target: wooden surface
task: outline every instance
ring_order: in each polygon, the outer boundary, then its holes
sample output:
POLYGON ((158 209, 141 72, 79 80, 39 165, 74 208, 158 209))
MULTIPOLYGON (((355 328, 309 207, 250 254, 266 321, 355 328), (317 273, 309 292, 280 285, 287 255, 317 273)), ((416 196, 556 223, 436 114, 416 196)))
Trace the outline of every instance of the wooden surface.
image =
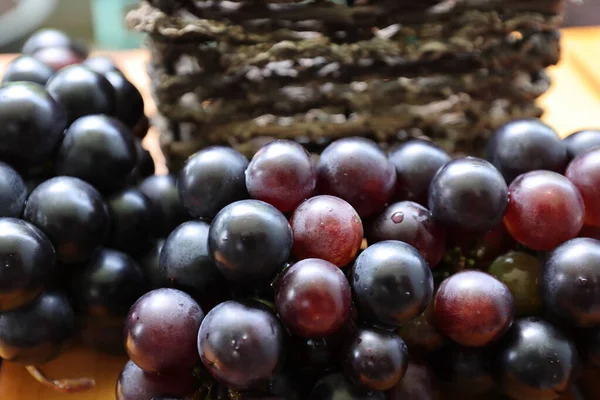
MULTIPOLYGON (((600 28, 566 29, 563 34, 563 60, 558 66, 549 70, 555 82, 552 88, 539 102, 547 109, 544 120, 553 126, 563 137, 579 129, 594 127, 600 127, 600 67, 600 28)), ((0 371, 0 400, 113 400, 115 382, 125 359, 100 355, 87 350, 75 349, 43 367, 44 372, 55 378, 90 376, 95 378, 98 384, 95 389, 87 392, 70 395, 57 393, 36 383, 21 366, 5 362, 0 371)), ((128 77, 142 90, 146 100, 146 112, 151 116, 155 110, 148 92, 148 82, 144 67, 147 55, 143 50, 123 53, 111 53, 128 77)), ((144 143, 158 162, 157 174, 166 172, 156 141, 156 132, 151 132, 144 143)), ((0 71, 6 62, 15 56, 0 56, 0 71)))

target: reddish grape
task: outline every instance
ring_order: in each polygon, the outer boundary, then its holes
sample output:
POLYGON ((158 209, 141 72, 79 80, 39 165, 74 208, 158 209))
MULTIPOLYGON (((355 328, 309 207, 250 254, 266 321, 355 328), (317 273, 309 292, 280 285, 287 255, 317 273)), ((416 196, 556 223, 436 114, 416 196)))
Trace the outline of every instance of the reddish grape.
POLYGON ((362 329, 351 339, 346 351, 343 363, 344 373, 349 380, 358 387, 371 390, 384 391, 392 388, 404 377, 408 364, 408 350, 403 340, 396 333, 374 328, 362 329))
POLYGON ((196 338, 204 313, 198 304, 187 294, 179 290, 162 288, 154 290, 141 297, 132 307, 127 317, 125 325, 126 341, 126 348, 130 358, 135 364, 147 372, 162 372, 175 369, 191 368, 198 361, 198 355, 196 349, 196 338))
POLYGON ((600 226, 600 149, 597 149, 583 154, 574 159, 569 165, 565 175, 579 190, 583 198, 585 206, 585 224, 595 226, 600 226))
POLYGON ((367 239, 370 244, 386 240, 398 240, 412 245, 420 252, 432 268, 436 266, 440 261, 445 251, 445 232, 441 226, 435 221, 430 211, 416 202, 404 201, 389 206, 369 224, 367 231, 367 239))
POLYGON ((322 195, 308 199, 299 206, 293 214, 290 222, 294 236, 293 253, 298 259, 317 258, 331 262, 339 267, 343 267, 352 261, 361 247, 363 236, 363 226, 360 217, 350 204, 343 200, 332 196, 322 195))
POLYGON ((583 226, 585 209, 583 199, 577 188, 566 178, 558 173, 547 171, 535 171, 521 175, 509 186, 509 204, 504 221, 509 232, 520 243, 534 250, 551 250, 560 244, 577 236, 583 226))
POLYGON ((467 270, 455 274, 443 281, 439 288, 434 301, 434 316, 437 327, 450 338, 461 345, 477 347, 484 346, 501 337, 511 325, 514 312, 513 298, 507 286, 489 274, 474 270, 467 270))
POLYGON ((350 286, 343 272, 335 265, 324 260, 316 259, 305 259, 295 264, 286 270, 278 283, 275 299, 276 307, 283 324, 295 334, 304 337, 323 337, 333 334, 341 328, 350 316, 351 296, 350 286))
POLYGON ((85 58, 72 49, 64 47, 49 47, 38 50, 32 56, 57 71, 65 67, 81 63, 85 58))
POLYGON ((320 156, 317 166, 317 186, 319 193, 337 196, 349 202, 357 211, 361 217, 369 216, 383 209, 393 195, 396 181, 396 173, 394 165, 388 160, 384 152, 373 141, 363 138, 354 137, 337 140, 327 147, 320 156))
POLYGON ((116 393, 116 400, 145 400, 163 397, 180 397, 191 395, 196 391, 197 385, 192 373, 182 373, 182 372, 166 374, 154 374, 146 373, 131 361, 128 361, 121 373, 117 382, 116 393))
POLYGON ((274 206, 283 212, 291 212, 303 201, 311 196, 316 186, 316 170, 314 162, 310 154, 298 143, 288 140, 277 140, 262 147, 254 156, 246 170, 246 185, 249 193, 253 198, 264 201, 274 206))
POLYGON ((387 396, 388 400, 434 400, 438 398, 437 393, 436 380, 432 369, 426 364, 419 361, 413 360, 409 361, 407 370, 402 380, 395 386, 387 392, 387 396))

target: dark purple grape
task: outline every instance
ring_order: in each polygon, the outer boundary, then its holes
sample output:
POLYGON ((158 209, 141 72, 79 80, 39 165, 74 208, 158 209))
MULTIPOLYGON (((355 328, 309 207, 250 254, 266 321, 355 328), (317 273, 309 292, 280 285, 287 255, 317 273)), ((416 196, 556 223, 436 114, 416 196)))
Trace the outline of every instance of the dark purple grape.
POLYGON ((561 245, 551 252, 542 271, 541 285, 544 304, 552 313, 566 320, 573 325, 581 327, 590 327, 600 324, 600 241, 588 238, 576 238, 561 245))
POLYGON ((55 251, 49 240, 39 229, 25 221, 12 218, 0 218, 0 272, 0 311, 17 308, 31 301, 43 291, 47 283, 52 279, 55 272, 55 251))
POLYGON ((396 181, 396 174, 394 166, 375 142, 364 138, 354 137, 337 140, 328 146, 322 153, 317 164, 317 189, 320 194, 325 194, 339 197, 351 204, 362 218, 372 215, 382 210, 391 199, 394 193, 396 181))
POLYGON ((512 182, 509 188, 509 195, 510 199, 504 222, 511 236, 520 243, 534 250, 550 251, 562 243, 576 237, 584 225, 585 209, 584 202, 580 192, 568 179, 558 173, 547 171, 534 171, 520 176, 512 182))
POLYGON ((393 388, 387 392, 387 400, 438 400, 438 391, 436 379, 432 370, 428 365, 420 361, 410 360, 405 374, 402 380, 393 388))
POLYGON ((434 315, 436 326, 451 339, 464 346, 482 347, 500 338, 511 326, 514 314, 514 307, 512 294, 506 285, 491 275, 477 270, 467 270, 455 274, 444 280, 437 291, 434 302, 434 315))
POLYGON ((32 55, 43 49, 50 48, 67 48, 73 50, 80 58, 84 59, 88 56, 88 51, 84 45, 74 40, 64 32, 56 29, 41 29, 32 34, 26 41, 22 48, 22 54, 32 55))
POLYGON ((87 67, 91 70, 98 73, 103 75, 108 72, 115 71, 120 72, 120 69, 116 65, 113 59, 108 56, 97 55, 87 58, 82 64, 87 67))
POLYGON ((275 305, 284 326, 298 336, 315 338, 328 336, 340 330, 350 316, 351 300, 351 290, 348 282, 343 272, 336 266, 328 261, 317 259, 305 259, 293 265, 284 271, 278 282, 275 297, 275 305))
POLYGON ((530 399, 543 400, 553 400, 568 392, 579 367, 579 358, 573 344, 560 332, 547 322, 537 318, 530 317, 516 321, 507 335, 506 340, 495 364, 498 369, 498 382, 503 392, 513 399, 518 400, 530 399))
POLYGON ((22 307, 9 311, 0 314, 0 357, 5 360, 30 365, 46 363, 59 355, 67 343, 75 333, 75 316, 66 296, 60 292, 44 292, 33 301, 22 307))
POLYGON ((367 390, 384 391, 391 389, 401 381, 406 371, 408 364, 408 349, 403 340, 395 333, 375 328, 363 328, 351 339, 345 353, 342 363, 345 376, 356 386, 367 390))
POLYGON ((469 348, 456 345, 450 345, 435 353, 432 364, 437 378, 443 392, 460 395, 460 398, 470 398, 474 396, 488 394, 494 387, 495 383, 492 370, 492 361, 483 349, 469 348))
POLYGON ((432 213, 420 204, 410 201, 403 201, 389 206, 380 214, 370 221, 367 230, 367 239, 370 244, 386 240, 396 240, 405 242, 415 247, 421 254, 432 268, 438 265, 445 251, 445 231, 434 219, 432 213))
POLYGON ((303 201, 312 195, 316 186, 316 168, 313 160, 307 150, 299 144, 290 140, 276 140, 262 147, 253 157, 246 171, 246 185, 251 198, 264 201, 274 206, 282 212, 291 212, 303 201))
POLYGON ((360 249, 363 239, 363 227, 362 222, 358 214, 350 204, 343 200, 334 196, 320 195, 311 198, 302 203, 294 212, 290 221, 293 233, 293 253, 297 259, 318 258, 331 262, 341 268, 352 262, 360 249))
POLYGON ((435 218, 447 227, 475 233, 485 233, 499 224, 504 216, 508 202, 508 189, 503 177, 489 162, 475 157, 465 157, 447 163, 434 177, 429 190, 429 209, 435 218))
POLYGON ((133 188, 129 188, 113 195, 107 199, 107 203, 111 220, 109 233, 106 246, 132 254, 135 254, 147 247, 152 235, 152 227, 154 223, 154 210, 150 201, 140 190, 133 188))
POLYGON ((27 196, 27 188, 22 178, 12 167, 5 163, 0 162, 0 217, 9 217, 20 218, 24 209, 27 196))
POLYGON ((210 311, 202 323, 197 339, 198 351, 203 364, 213 376, 230 387, 237 389, 249 389, 260 386, 268 382, 275 374, 281 364, 284 347, 284 332, 275 316, 270 310, 258 303, 242 303, 234 301, 227 301, 220 304, 210 311))
POLYGON ((149 249, 137 259, 138 264, 142 269, 147 278, 152 289, 156 289, 167 286, 167 282, 160 269, 160 256, 162 248, 164 245, 165 239, 159 239, 154 241, 149 249))
POLYGON ((155 219, 154 224, 153 234, 158 237, 165 237, 169 235, 172 230, 182 223, 192 218, 182 204, 180 200, 177 188, 177 179, 172 175, 152 175, 142 181, 138 187, 150 200, 153 206, 155 219))
POLYGON ((89 263, 76 269, 73 274, 71 284, 71 293, 74 299, 77 311, 81 315, 96 317, 125 317, 131 307, 140 296, 144 294, 148 286, 143 272, 136 262, 126 254, 112 249, 103 249, 96 253, 89 263))
POLYGON ((308 400, 381 400, 385 400, 386 398, 383 392, 363 392, 353 387, 342 374, 336 373, 331 373, 319 380, 310 393, 308 400))
POLYGON ((57 156, 56 169, 58 175, 73 176, 84 180, 103 192, 112 192, 123 188, 128 182, 130 176, 137 163, 137 154, 133 135, 119 120, 103 115, 92 115, 82 117, 73 122, 67 130, 57 156))
POLYGON ((196 341, 201 322, 204 317, 204 313, 200 307, 190 296, 183 292, 175 289, 162 288, 151 291, 139 298, 131 308, 125 324, 126 348, 130 358, 135 364, 147 372, 162 372, 192 368, 199 358, 196 348, 196 341))
POLYGON ((62 69, 55 74, 48 82, 46 87, 51 96, 63 106, 66 112, 69 125, 82 116, 101 114, 112 115, 116 112, 116 93, 110 82, 103 76, 81 65, 74 65, 62 69))
POLYGON ((21 170, 25 170, 29 168, 43 164, 49 160, 62 139, 67 122, 64 109, 39 85, 32 83, 15 82, 0 86, 0 159, 21 170))
POLYGON ((99 249, 107 237, 109 226, 109 217, 108 208, 97 190, 87 183, 77 178, 67 177, 55 177, 41 184, 35 189, 28 199, 24 213, 24 218, 38 227, 46 234, 55 247, 58 261, 65 264, 73 264, 82 262, 90 258, 95 251, 99 249))
POLYGON ((245 171, 248 165, 248 161, 242 154, 231 148, 217 146, 202 150, 188 159, 180 173, 178 183, 179 194, 183 204, 192 216, 204 218, 214 218, 218 212, 226 206, 234 202, 248 197, 245 182, 245 171))
POLYGON ((292 245, 292 231, 285 216, 273 206, 258 200, 241 200, 227 206, 220 211, 211 224, 209 232, 209 252, 221 272, 228 279, 241 284, 246 284, 270 278, 281 268, 289 257, 292 245))
POLYGON ((600 227, 600 148, 587 152, 575 158, 569 165, 566 171, 565 175, 578 189, 582 196, 585 207, 585 224, 588 225, 600 227))
POLYGON ((127 79, 123 73, 117 70, 114 70, 103 73, 104 77, 110 82, 115 91, 116 97, 116 109, 115 116, 132 130, 137 125, 144 116, 144 100, 139 90, 127 79))
POLYGON ((595 149, 600 148, 600 130, 596 129, 587 129, 572 133, 572 134, 564 138, 563 141, 566 144, 569 161, 582 154, 595 149))
POLYGON ((4 73, 1 83, 4 84, 11 82, 30 82, 39 84, 45 86, 48 80, 53 76, 54 72, 52 68, 41 61, 29 55, 21 55, 9 63, 4 73))
POLYGON ((198 386, 191 372, 187 372, 152 374, 145 372, 137 366, 132 361, 128 361, 121 373, 118 379, 116 390, 116 400, 152 400, 160 398, 177 398, 191 396, 195 391, 198 386))
POLYGON ((361 317, 372 322, 385 325, 398 326, 411 320, 424 312, 433 295, 433 278, 430 268, 425 260, 415 248, 408 244, 398 241, 383 241, 370 246, 360 254, 353 265, 351 283, 356 303, 361 317))
POLYGON ((427 206, 429 185, 438 170, 447 163, 451 161, 451 157, 443 150, 433 143, 425 140, 413 139, 401 145, 389 154, 389 160, 395 166, 397 179, 396 182, 397 199, 413 201, 427 206))
POLYGON ((153 159, 149 151, 145 149, 139 139, 135 139, 135 144, 137 156, 137 163, 132 173, 132 177, 134 181, 141 180, 154 174, 155 172, 155 164, 153 159))
POLYGON ((498 128, 488 143, 486 158, 499 170, 509 184, 519 175, 536 170, 547 170, 562 173, 567 165, 567 147, 554 130, 539 119, 529 118, 527 119, 517 119, 509 122, 498 128))
POLYGON ((208 250, 209 224, 201 221, 188 221, 176 228, 167 238, 161 251, 159 266, 164 282, 170 286, 187 292, 197 299, 202 299, 219 284, 223 278, 212 259, 208 250))

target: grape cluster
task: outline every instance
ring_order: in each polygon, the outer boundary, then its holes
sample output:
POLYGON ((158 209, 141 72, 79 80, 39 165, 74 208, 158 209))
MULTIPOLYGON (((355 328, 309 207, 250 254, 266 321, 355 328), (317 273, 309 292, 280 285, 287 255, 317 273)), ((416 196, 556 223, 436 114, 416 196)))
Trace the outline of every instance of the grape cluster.
MULTIPOLYGON (((108 58, 91 57, 64 35, 52 31, 35 34, 11 66, 0 89, 0 288, 0 357, 31 366, 56 358, 77 334, 88 345, 105 352, 125 352, 130 357, 116 384, 117 400, 197 399, 226 400, 386 400, 483 399, 550 400, 570 394, 576 397, 581 368, 600 368, 600 131, 581 131, 561 140, 551 127, 536 119, 515 120, 501 127, 490 141, 484 158, 451 156, 429 141, 411 140, 386 152, 367 138, 345 138, 334 141, 319 155, 291 140, 276 140, 264 145, 250 160, 228 146, 215 146, 199 151, 171 175, 156 176, 139 142, 147 126, 140 95, 108 58)), ((90 386, 87 380, 54 382, 59 389, 74 390, 90 386)))

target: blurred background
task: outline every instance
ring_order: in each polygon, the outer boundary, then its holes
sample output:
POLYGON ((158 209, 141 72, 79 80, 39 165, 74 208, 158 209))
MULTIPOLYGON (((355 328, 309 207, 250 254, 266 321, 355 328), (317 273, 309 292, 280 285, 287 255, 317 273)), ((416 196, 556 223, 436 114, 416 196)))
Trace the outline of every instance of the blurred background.
MULTIPOLYGON (((139 47, 142 41, 140 36, 127 30, 123 22, 124 17, 128 10, 135 6, 139 0, 0 0, 0 53, 18 52, 27 36, 39 28, 48 27, 60 29, 98 49, 127 49, 139 47)), ((570 0, 565 26, 581 26, 600 25, 600 0, 570 0)))

